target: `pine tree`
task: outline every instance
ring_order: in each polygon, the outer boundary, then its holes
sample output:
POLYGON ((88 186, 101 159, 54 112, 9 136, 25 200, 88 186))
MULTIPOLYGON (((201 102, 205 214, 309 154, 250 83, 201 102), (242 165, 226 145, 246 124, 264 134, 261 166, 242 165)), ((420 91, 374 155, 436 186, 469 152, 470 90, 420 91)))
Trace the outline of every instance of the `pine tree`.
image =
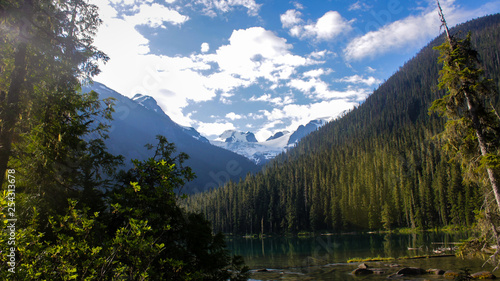
POLYGON ((5 171, 12 153, 11 149, 14 138, 19 134, 19 122, 27 119, 21 119, 21 115, 28 112, 38 104, 29 102, 34 95, 45 95, 47 91, 54 92, 71 90, 75 92, 79 87, 81 82, 89 81, 91 77, 99 72, 97 63, 100 59, 107 61, 108 57, 93 46, 93 37, 98 27, 101 22, 97 13, 97 7, 83 0, 60 1, 38 0, 30 0, 16 1, 8 0, 1 2, 0 8, 2 28, 0 32, 0 67, 1 71, 0 76, 0 184, 4 182, 5 171))
POLYGON ((484 72, 479 66, 478 52, 472 47, 470 32, 464 40, 450 34, 438 0, 438 5, 442 22, 446 32, 446 42, 437 48, 441 53, 440 61, 443 65, 440 75, 440 88, 445 88, 449 91, 446 96, 433 102, 431 109, 448 118, 445 131, 440 136, 447 141, 446 148, 462 161, 470 177, 475 177, 474 173, 478 167, 486 170, 488 178, 500 211, 500 183, 499 179, 500 157, 499 153, 500 143, 500 119, 494 108, 490 106, 492 100, 498 94, 493 87, 491 79, 484 78, 484 72))
MULTIPOLYGON (((486 218, 498 217, 500 210, 500 117, 492 105, 494 100, 498 95, 492 80, 484 78, 484 71, 479 66, 479 58, 478 53, 472 46, 470 32, 465 39, 460 39, 450 33, 442 10, 439 1, 437 0, 440 18, 446 34, 446 42, 437 48, 441 54, 439 61, 444 65, 440 73, 440 88, 447 88, 448 94, 442 98, 434 101, 430 110, 448 118, 445 130, 439 137, 446 142, 445 147, 462 165, 466 178, 489 187, 493 194, 496 202, 496 207, 486 206, 486 218)), ((492 260, 496 263, 496 258, 500 253, 500 235, 498 230, 499 224, 490 218, 491 227, 497 246, 497 250, 492 256, 492 260)), ((466 206, 466 200, 460 192, 457 197, 459 205, 466 206)), ((455 209, 459 212, 458 217, 463 218, 468 215, 462 213, 464 209, 455 209)), ((489 191, 485 191, 485 197, 488 198, 489 191)))

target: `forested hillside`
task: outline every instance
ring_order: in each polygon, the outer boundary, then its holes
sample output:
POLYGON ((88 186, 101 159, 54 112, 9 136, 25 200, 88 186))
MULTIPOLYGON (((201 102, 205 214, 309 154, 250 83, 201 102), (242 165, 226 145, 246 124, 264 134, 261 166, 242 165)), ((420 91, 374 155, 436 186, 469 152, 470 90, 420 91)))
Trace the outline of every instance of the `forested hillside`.
MULTIPOLYGON (((439 75, 438 52, 432 48, 442 43, 445 37, 438 37, 384 83, 360 106, 303 139, 295 148, 279 156, 260 173, 250 176, 238 183, 230 183, 222 188, 190 197, 187 201, 188 208, 203 212, 213 222, 214 230, 237 233, 275 233, 324 230, 335 231, 377 229, 399 227, 425 227, 444 226, 452 224, 471 225, 474 220, 474 212, 482 203, 480 187, 463 181, 460 166, 451 163, 439 144, 433 137, 443 129, 445 120, 435 114, 429 115, 428 110, 432 102, 445 94, 436 88, 439 75)), ((460 32, 463 38, 470 30, 474 46, 479 52, 487 76, 494 79, 499 85, 500 14, 468 22, 452 29, 452 33, 460 32)))

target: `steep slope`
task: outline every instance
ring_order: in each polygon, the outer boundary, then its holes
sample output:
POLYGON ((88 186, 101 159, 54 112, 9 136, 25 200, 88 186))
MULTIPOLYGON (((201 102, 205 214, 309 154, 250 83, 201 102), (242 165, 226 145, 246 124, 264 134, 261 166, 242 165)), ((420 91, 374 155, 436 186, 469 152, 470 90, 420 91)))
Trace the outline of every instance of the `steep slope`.
POLYGON ((175 143, 178 152, 186 152, 191 158, 185 163, 192 168, 197 177, 193 182, 189 183, 184 192, 194 193, 218 187, 229 180, 238 180, 245 177, 248 172, 254 172, 258 170, 257 166, 247 159, 235 153, 211 145, 195 132, 189 128, 183 128, 171 120, 161 109, 151 97, 145 96, 135 96, 133 100, 118 93, 99 83, 95 83, 91 87, 83 89, 86 91, 94 90, 99 93, 101 99, 111 97, 115 99, 115 111, 108 138, 106 143, 111 153, 123 155, 126 159, 125 168, 131 168, 130 160, 135 159, 142 160, 152 156, 152 151, 147 150, 144 145, 156 143, 156 135, 163 135, 171 142, 175 143))
MULTIPOLYGON (((444 120, 435 115, 428 115, 428 109, 433 101, 445 93, 437 90, 437 80, 440 67, 437 62, 438 52, 431 48, 442 43, 444 37, 438 37, 384 83, 359 107, 347 113, 344 117, 329 123, 302 139, 295 148, 271 161, 265 170, 239 184, 231 183, 216 191, 190 198, 190 206, 204 212, 213 223, 216 230, 231 232, 295 232, 301 230, 327 230, 331 231, 401 227, 429 227, 453 224, 470 225, 474 222, 474 210, 480 207, 481 201, 480 188, 463 182, 459 166, 452 164, 432 137, 443 130, 444 120)), ((463 24, 453 29, 452 33, 461 32, 462 36, 471 30, 474 46, 479 52, 487 75, 499 85, 500 15, 493 15, 463 24)))
POLYGON ((290 137, 287 145, 291 145, 297 143, 303 138, 309 134, 317 130, 321 127, 327 123, 326 121, 321 119, 316 119, 318 120, 313 120, 304 126, 305 125, 300 125, 297 129, 290 137))
POLYGON ((288 131, 281 131, 283 132, 278 132, 273 135, 274 136, 269 137, 266 141, 268 141, 272 140, 277 139, 284 136, 285 135, 291 133, 288 131))

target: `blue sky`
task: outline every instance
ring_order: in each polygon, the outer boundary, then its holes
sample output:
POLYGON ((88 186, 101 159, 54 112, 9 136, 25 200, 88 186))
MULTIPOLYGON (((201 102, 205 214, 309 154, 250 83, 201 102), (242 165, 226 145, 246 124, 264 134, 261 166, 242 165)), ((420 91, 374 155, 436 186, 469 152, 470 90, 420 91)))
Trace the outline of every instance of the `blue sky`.
MULTIPOLYGON (((168 115, 179 124, 193 127, 212 140, 227 129, 254 132, 261 142, 276 132, 284 130, 293 131, 300 125, 318 118, 334 118, 364 101, 368 95, 440 32, 440 26, 435 0, 407 1, 398 0, 360 1, 330 0, 326 1, 230 0, 90 0, 99 7, 103 23, 95 39, 95 45, 110 56, 111 60, 101 67, 102 73, 94 79, 130 97, 138 93, 153 96, 168 115)), ((441 3, 450 26, 481 16, 500 12, 500 0, 473 1, 469 0, 442 0, 441 3)))

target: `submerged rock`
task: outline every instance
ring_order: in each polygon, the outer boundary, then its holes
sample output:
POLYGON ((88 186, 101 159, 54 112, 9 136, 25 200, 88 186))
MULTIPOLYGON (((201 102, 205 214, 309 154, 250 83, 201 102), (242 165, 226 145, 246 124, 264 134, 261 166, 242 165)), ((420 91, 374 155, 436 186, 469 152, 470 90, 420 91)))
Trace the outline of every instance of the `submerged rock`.
POLYGON ((256 270, 256 272, 268 272, 268 270, 266 269, 260 269, 256 270))
POLYGON ((365 269, 367 269, 371 267, 366 264, 366 263, 362 263, 358 265, 358 268, 365 269))
POLYGON ((402 278, 405 276, 401 274, 392 274, 390 275, 386 278, 391 279, 397 279, 402 278))
POLYGON ((461 275, 457 272, 453 271, 447 271, 444 273, 444 277, 447 278, 453 279, 460 276, 461 275))
POLYGON ((444 275, 445 271, 441 269, 430 269, 426 271, 428 272, 426 273, 437 275, 444 275))
POLYGON ((351 274, 356 275, 366 275, 373 274, 373 271, 365 268, 359 268, 355 269, 355 270, 351 272, 351 274))
POLYGON ((471 275, 472 278, 475 279, 496 279, 496 276, 491 273, 492 272, 486 271, 481 271, 483 272, 478 272, 471 275))
POLYGON ((404 275, 421 275, 427 273, 424 269, 420 268, 412 267, 407 267, 398 271, 397 274, 404 275))

